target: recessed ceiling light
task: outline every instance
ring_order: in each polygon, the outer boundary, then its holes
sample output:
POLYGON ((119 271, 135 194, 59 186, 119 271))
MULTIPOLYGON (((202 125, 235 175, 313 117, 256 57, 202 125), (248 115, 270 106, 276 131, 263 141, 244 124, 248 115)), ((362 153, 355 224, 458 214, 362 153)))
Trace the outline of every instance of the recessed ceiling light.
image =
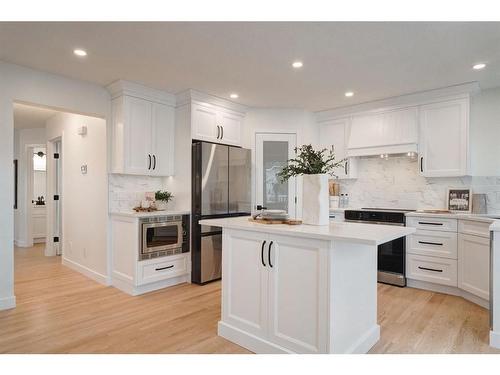
POLYGON ((75 49, 73 52, 76 56, 83 57, 87 56, 87 52, 85 50, 81 49, 75 49))
POLYGON ((303 65, 304 64, 300 61, 296 61, 292 63, 293 68, 301 68, 303 65))
POLYGON ((235 99, 236 99, 240 96, 239 95, 235 93, 231 93, 233 94, 230 94, 230 98, 235 99))
POLYGON ((348 91, 347 93, 346 91, 344 95, 347 97, 351 97, 355 94, 351 91, 348 91))
POLYGON ((484 63, 480 63, 473 65, 473 69, 476 70, 480 70, 486 67, 486 64, 484 63))

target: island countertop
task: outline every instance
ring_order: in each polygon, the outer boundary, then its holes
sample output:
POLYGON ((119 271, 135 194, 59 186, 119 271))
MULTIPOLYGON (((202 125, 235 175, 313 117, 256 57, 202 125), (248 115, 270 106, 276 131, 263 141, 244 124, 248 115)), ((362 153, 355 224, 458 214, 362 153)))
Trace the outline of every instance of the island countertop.
POLYGON ((415 232, 414 228, 390 225, 380 225, 356 223, 332 222, 328 225, 323 226, 307 225, 267 224, 258 223, 249 221, 249 216, 244 217, 213 219, 204 219, 199 221, 200 224, 218 227, 268 233, 291 236, 332 241, 333 240, 347 241, 373 245, 379 245, 407 235, 415 232))

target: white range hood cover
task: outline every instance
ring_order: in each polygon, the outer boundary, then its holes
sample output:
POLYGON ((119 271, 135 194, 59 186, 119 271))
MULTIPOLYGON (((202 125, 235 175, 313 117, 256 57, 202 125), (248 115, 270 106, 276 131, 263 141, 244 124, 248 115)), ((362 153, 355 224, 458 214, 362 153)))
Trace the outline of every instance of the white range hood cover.
POLYGON ((417 117, 418 113, 416 107, 411 107, 387 112, 371 114, 353 116, 351 120, 351 125, 347 149, 347 157, 364 156, 371 156, 385 154, 396 154, 412 152, 417 152, 418 148, 418 124, 417 117))

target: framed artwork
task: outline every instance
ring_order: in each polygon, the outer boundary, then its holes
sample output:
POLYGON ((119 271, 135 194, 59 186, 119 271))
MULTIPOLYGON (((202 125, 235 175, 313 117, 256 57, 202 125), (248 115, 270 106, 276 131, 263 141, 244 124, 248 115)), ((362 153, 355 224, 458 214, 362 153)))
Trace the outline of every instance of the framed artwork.
POLYGON ((472 211, 471 198, 471 189, 467 188, 448 188, 447 193, 447 207, 449 211, 454 212, 469 213, 472 211))
POLYGON ((16 158, 13 162, 14 166, 14 209, 17 209, 18 207, 18 161, 16 158))

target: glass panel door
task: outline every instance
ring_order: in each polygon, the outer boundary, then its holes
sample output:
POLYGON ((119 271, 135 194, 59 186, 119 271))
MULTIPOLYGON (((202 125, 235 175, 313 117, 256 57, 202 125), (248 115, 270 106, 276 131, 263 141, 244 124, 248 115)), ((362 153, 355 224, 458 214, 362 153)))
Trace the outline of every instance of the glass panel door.
POLYGON ((287 133, 256 133, 256 204, 271 209, 279 209, 288 211, 290 217, 295 217, 296 213, 296 183, 295 178, 292 178, 282 184, 277 175, 287 163, 288 159, 294 157, 296 144, 296 135, 287 133))

